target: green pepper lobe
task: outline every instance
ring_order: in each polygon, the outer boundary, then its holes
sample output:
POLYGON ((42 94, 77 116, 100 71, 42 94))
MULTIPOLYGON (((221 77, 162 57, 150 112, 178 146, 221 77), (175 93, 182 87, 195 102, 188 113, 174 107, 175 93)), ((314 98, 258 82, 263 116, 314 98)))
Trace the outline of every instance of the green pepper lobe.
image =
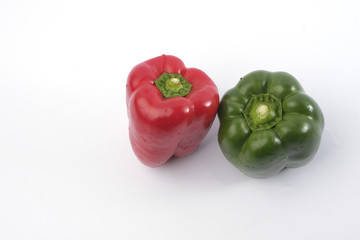
POLYGON ((155 82, 155 84, 165 98, 169 98, 179 96, 183 97, 189 94, 191 90, 192 85, 179 73, 163 73, 155 82))

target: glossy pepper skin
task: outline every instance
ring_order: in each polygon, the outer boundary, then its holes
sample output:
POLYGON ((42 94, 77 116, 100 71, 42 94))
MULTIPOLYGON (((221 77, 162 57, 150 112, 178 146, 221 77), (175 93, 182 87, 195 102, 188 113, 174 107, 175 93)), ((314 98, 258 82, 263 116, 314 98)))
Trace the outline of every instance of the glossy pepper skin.
POLYGON ((321 110, 317 103, 305 93, 299 82, 290 74, 283 72, 270 72, 261 70, 252 72, 241 79, 236 86, 228 91, 221 100, 218 113, 220 124, 218 139, 220 147, 226 158, 236 167, 246 175, 257 178, 265 178, 276 174, 286 167, 300 167, 309 162, 318 150, 324 125, 324 118, 321 110))
POLYGON ((128 112, 129 124, 129 135, 131 144, 134 152, 139 160, 144 164, 150 167, 157 167, 162 165, 168 161, 172 156, 179 157, 188 155, 194 151, 200 144, 208 132, 216 115, 219 103, 219 97, 217 87, 209 77, 201 70, 194 68, 186 68, 183 62, 178 57, 167 55, 162 55, 139 64, 132 69, 127 80, 127 95, 126 99, 128 112))

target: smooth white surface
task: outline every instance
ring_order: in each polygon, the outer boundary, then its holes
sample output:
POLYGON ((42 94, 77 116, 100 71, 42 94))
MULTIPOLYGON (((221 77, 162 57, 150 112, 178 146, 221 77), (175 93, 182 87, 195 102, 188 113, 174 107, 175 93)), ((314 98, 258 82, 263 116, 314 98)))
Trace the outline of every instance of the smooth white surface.
POLYGON ((359 90, 360 20, 356 1, 157 1, 8 1, 0 1, 0 239, 228 239, 360 239, 360 203, 359 90), (321 106, 325 116, 326 124, 320 149, 314 160, 305 167, 287 170, 272 178, 261 180, 246 177, 230 165, 221 154, 216 137, 219 124, 217 119, 201 147, 189 157, 173 160, 161 168, 151 169, 142 165, 133 154, 128 138, 128 123, 125 100, 125 86, 128 73, 135 64, 162 54, 170 54, 180 57, 188 67, 200 68, 208 74, 217 85, 221 96, 244 75, 254 70, 286 71, 297 77, 305 89, 321 106))

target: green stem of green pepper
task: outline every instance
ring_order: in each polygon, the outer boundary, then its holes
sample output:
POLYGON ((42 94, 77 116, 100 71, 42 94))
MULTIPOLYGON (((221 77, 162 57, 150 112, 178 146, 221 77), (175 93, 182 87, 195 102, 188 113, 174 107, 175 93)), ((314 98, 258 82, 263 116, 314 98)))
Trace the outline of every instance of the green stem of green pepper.
POLYGON ((252 131, 267 129, 274 127, 282 118, 282 108, 280 99, 279 99, 274 96, 270 94, 260 94, 258 95, 252 95, 252 96, 244 111, 244 115, 247 122, 252 131))

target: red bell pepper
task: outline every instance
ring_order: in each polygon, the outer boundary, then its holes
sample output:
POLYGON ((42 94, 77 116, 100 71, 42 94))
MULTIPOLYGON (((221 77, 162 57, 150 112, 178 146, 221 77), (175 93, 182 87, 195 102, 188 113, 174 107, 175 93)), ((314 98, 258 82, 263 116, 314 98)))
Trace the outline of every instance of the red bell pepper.
POLYGON ((127 80, 127 97, 126 97, 129 121, 129 135, 131 144, 135 154, 142 163, 150 167, 157 167, 167 162, 172 156, 179 157, 185 156, 193 152, 200 144, 208 132, 212 124, 218 108, 219 100, 219 94, 216 86, 213 82, 203 71, 193 68, 186 68, 183 62, 177 57, 166 55, 162 55, 139 64, 132 69, 127 80))

